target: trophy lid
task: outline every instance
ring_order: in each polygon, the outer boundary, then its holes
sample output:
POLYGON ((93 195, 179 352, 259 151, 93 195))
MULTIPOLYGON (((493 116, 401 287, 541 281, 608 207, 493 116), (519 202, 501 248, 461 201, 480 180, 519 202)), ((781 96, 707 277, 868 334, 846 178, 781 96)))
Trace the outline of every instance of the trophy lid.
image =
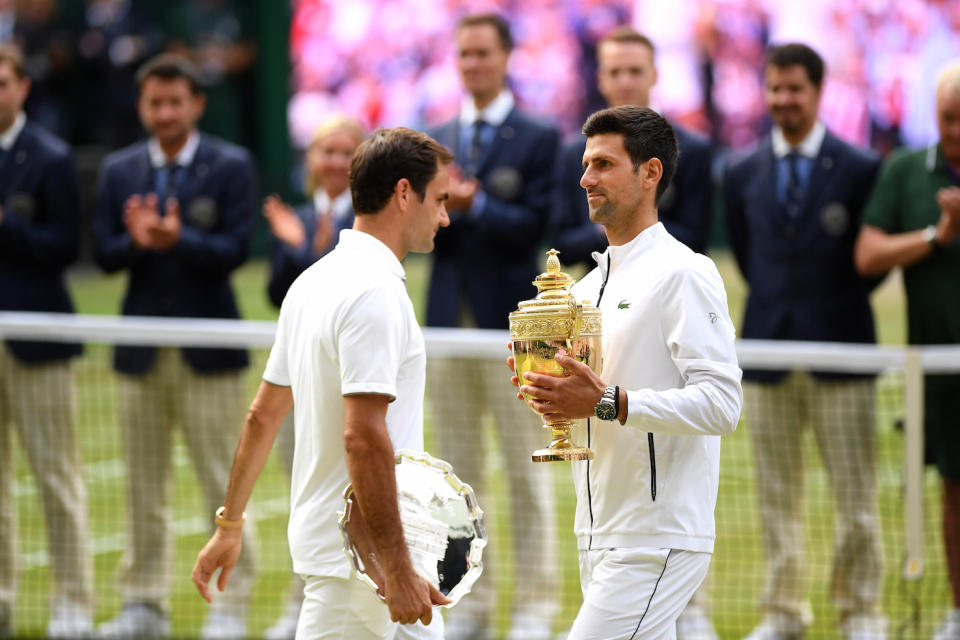
POLYGON ((547 253, 546 271, 538 276, 533 283, 537 288, 539 292, 561 289, 568 289, 573 283, 573 279, 566 273, 561 271, 561 266, 558 257, 559 252, 554 249, 550 249, 547 253))

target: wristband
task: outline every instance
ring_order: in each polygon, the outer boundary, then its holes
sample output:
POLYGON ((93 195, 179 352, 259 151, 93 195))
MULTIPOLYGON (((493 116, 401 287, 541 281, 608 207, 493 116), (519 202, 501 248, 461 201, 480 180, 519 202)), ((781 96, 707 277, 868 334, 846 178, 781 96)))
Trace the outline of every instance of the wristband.
POLYGON ((246 513, 244 512, 239 520, 231 520, 227 519, 222 515, 225 511, 225 506, 221 506, 215 513, 215 522, 216 526, 226 529, 238 529, 242 527, 245 521, 246 513))

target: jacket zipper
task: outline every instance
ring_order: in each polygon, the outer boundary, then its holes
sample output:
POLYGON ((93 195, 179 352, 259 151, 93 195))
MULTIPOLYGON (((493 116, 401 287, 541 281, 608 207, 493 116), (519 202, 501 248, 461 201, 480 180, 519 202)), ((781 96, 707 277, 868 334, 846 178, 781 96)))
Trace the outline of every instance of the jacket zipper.
MULTIPOLYGON (((590 518, 590 531, 588 543, 588 550, 592 550, 592 532, 594 524, 594 517, 592 507, 592 496, 590 476, 590 461, 588 458, 586 471, 587 479, 588 507, 590 518)), ((596 307, 599 309, 603 294, 609 278, 611 261, 609 250, 607 251, 607 270, 599 291, 596 307)), ((587 419, 588 440, 587 444, 589 449, 592 444, 592 439, 591 418, 587 419)))
POLYGON ((650 488, 652 501, 656 501, 656 465, 655 458, 654 435, 648 432, 648 444, 651 474, 651 484, 650 488))

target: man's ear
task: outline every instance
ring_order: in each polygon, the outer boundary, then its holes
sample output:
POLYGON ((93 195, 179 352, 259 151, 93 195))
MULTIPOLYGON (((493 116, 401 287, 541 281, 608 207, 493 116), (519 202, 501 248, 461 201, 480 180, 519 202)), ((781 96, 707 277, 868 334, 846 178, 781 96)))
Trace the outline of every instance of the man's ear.
POLYGON ((663 176, 663 166, 661 162, 658 158, 654 157, 648 160, 640 167, 640 171, 642 178, 642 185, 644 190, 656 190, 659 183, 663 176))
POLYGON ((413 194, 412 186, 407 178, 402 178, 396 182, 394 190, 394 197, 396 198, 399 209, 404 212, 406 211, 410 203, 410 199, 413 194))

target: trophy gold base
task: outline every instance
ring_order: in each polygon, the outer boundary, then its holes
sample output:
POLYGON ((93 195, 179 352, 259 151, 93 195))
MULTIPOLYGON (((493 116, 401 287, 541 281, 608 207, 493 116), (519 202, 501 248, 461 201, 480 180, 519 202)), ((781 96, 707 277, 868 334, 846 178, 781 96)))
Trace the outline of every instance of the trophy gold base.
POLYGON ((565 449, 555 449, 549 448, 537 450, 532 454, 532 462, 574 461, 585 460, 592 460, 594 456, 590 449, 583 447, 572 447, 565 449))

